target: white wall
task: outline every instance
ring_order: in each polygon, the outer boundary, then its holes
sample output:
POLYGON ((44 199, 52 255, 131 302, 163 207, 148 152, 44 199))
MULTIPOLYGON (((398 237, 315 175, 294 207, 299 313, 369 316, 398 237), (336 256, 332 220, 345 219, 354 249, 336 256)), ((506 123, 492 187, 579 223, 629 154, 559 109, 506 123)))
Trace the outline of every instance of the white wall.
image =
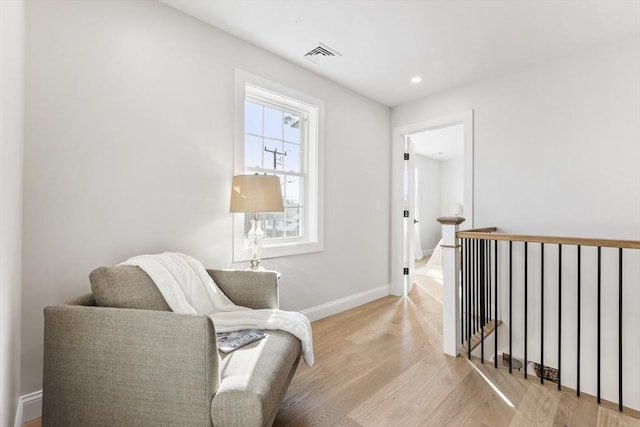
MULTIPOLYGON (((474 110, 474 161, 475 227, 498 226, 500 231, 528 234, 561 235, 640 240, 640 74, 640 36, 537 65, 392 109, 392 123, 394 127, 423 121, 461 111, 474 110)), ((640 387, 631 379, 640 376, 640 367, 636 362, 640 347, 635 326, 639 320, 640 291, 636 285, 640 272, 639 252, 626 254, 624 306, 625 378, 625 405, 640 409, 640 387)), ((617 353, 608 351, 617 348, 617 259, 612 250, 603 250, 603 368, 603 398, 616 401, 617 353)), ((591 248, 584 253, 583 327, 583 390, 594 395, 595 379, 595 249, 591 248)), ((575 247, 564 248, 563 257, 563 377, 573 387, 576 354, 575 247)), ((545 251, 545 336, 554 338, 558 322, 557 246, 549 245, 545 251)), ((516 245, 514 252, 516 279, 514 294, 515 317, 513 323, 500 329, 501 349, 505 346, 509 326, 516 330, 513 355, 522 356, 523 301, 521 273, 523 268, 521 245, 516 245)), ((540 313, 531 309, 529 321, 530 360, 540 359, 536 336, 540 331, 540 313)), ((530 267, 531 307, 539 306, 540 270, 530 267)), ((557 367, 557 346, 551 340, 546 346, 545 364, 557 367)), ((531 245, 529 266, 540 266, 540 245, 531 245)), ((506 299, 499 307, 501 320, 507 320, 506 299)), ((506 262, 501 262, 502 283, 506 283, 506 262)))
POLYGON ((24 45, 25 39, 24 4, 22 0, 0 2, 0 237, 0 308, 0 425, 13 425, 16 407, 19 395, 20 369, 20 326, 22 219, 23 132, 24 126, 24 45))
POLYGON ((89 291, 88 274, 94 267, 114 264, 136 254, 178 250, 199 258, 207 267, 231 267, 232 217, 228 212, 231 179, 233 174, 234 72, 236 67, 325 100, 325 252, 263 261, 266 267, 281 271, 281 304, 284 309, 302 310, 389 285, 389 109, 303 69, 159 3, 151 1, 94 2, 31 1, 27 3, 27 40, 23 314, 22 393, 41 388, 43 307, 89 291))
MULTIPOLYGON (((463 158, 453 159, 441 162, 441 216, 453 216, 452 205, 455 204, 463 206, 464 198, 464 180, 463 158)), ((464 211, 460 216, 464 217, 464 211)))
POLYGON ((433 250, 442 236, 441 225, 436 221, 439 216, 452 216, 451 207, 453 203, 462 205, 463 199, 463 158, 441 161, 420 155, 416 155, 415 167, 418 171, 419 185, 418 205, 422 248, 425 252, 433 250))
POLYGON ((415 155, 415 167, 418 171, 418 183, 419 191, 417 203, 420 224, 421 242, 424 253, 433 250, 436 246, 441 237, 441 225, 437 222, 437 218, 441 216, 441 162, 421 155, 415 155))
POLYGON ((392 109, 392 127, 401 126, 428 120, 462 111, 474 109, 474 157, 475 227, 495 226, 508 230, 533 233, 562 234, 640 239, 640 116, 640 36, 521 70, 397 107, 392 109))

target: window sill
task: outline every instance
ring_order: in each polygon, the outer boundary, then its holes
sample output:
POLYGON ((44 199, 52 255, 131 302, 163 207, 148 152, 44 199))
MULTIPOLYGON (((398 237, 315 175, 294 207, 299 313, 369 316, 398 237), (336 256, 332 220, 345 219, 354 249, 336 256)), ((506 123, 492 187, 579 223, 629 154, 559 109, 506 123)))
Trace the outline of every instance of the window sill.
MULTIPOLYGON (((288 256, 319 252, 324 251, 324 246, 322 242, 295 242, 291 243, 284 243, 276 245, 265 245, 263 248, 261 259, 267 259, 288 256)), ((233 263, 250 261, 251 257, 250 250, 244 247, 244 241, 241 245, 237 245, 234 251, 233 263)))

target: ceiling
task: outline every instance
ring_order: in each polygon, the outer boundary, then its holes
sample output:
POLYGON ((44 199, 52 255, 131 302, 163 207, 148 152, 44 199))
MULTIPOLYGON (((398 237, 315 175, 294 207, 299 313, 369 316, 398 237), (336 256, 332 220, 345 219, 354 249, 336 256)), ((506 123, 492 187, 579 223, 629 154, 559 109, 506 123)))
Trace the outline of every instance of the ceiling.
POLYGON ((160 0, 165 3, 214 26, 341 84, 387 106, 393 106, 541 61, 570 54, 579 50, 640 34, 640 0, 429 0, 340 0, 160 0), (342 54, 323 64, 315 64, 303 56, 322 43, 342 54), (409 82, 412 76, 422 76, 422 82, 416 84, 409 82))
POLYGON ((442 162, 457 159, 462 159, 463 155, 464 137, 464 125, 459 124, 457 125, 449 126, 417 133, 410 135, 411 142, 414 143, 415 153, 442 162))

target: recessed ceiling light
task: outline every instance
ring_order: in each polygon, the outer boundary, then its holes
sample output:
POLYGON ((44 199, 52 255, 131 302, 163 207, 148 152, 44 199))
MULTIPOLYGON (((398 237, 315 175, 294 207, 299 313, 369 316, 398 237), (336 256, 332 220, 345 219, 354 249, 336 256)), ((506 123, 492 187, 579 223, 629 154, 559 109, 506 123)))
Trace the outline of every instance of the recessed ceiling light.
POLYGON ((422 77, 420 76, 415 76, 411 78, 411 82, 415 84, 422 82, 422 77))

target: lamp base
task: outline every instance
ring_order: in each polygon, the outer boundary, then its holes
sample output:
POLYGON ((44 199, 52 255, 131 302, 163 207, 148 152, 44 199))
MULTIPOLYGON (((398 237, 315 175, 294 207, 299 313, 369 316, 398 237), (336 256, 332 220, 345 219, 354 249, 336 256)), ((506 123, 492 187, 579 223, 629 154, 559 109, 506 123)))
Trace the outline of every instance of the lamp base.
POLYGON ((253 217, 251 221, 251 227, 248 233, 248 239, 251 243, 251 250, 252 256, 250 262, 250 270, 257 270, 261 269, 260 264, 260 258, 262 254, 262 247, 264 236, 264 231, 262 228, 262 222, 259 217, 259 213, 254 213, 253 217))
POLYGON ((249 269, 252 270, 261 270, 265 269, 260 265, 260 259, 251 259, 250 261, 250 265, 249 269))

